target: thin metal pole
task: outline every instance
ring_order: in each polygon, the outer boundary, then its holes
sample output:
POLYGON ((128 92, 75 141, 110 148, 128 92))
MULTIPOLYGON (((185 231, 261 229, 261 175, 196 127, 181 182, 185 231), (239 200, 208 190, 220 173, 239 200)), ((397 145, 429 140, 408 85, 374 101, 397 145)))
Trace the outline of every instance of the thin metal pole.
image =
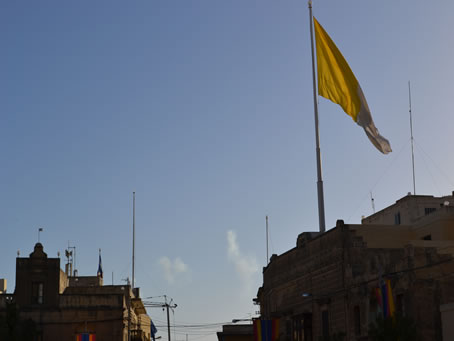
POLYGON ((167 313, 167 317, 168 333, 168 339, 169 341, 171 340, 170 325, 169 310, 169 306, 170 305, 166 304, 167 313))
POLYGON ((268 230, 269 232, 268 225, 268 216, 266 216, 266 254, 267 260, 266 264, 268 265, 269 261, 269 255, 268 250, 269 252, 268 245, 268 230))
POLYGON ((131 341, 131 289, 129 281, 129 278, 127 278, 128 291, 127 295, 127 299, 128 317, 128 341, 131 341))
POLYGON ((313 31, 312 3, 313 1, 309 0, 308 2, 310 22, 311 45, 312 63, 313 86, 314 108, 315 131, 316 143, 316 148, 317 170, 317 187, 318 199, 319 221, 319 229, 321 233, 325 232, 325 215, 324 204, 323 185, 321 163, 320 141, 319 132, 318 106, 317 101, 316 87, 315 64, 314 44, 313 31))
POLYGON ((370 191, 371 203, 373 212, 375 215, 375 208, 374 199, 372 193, 372 191, 370 191))
POLYGON ((132 258, 132 288, 134 288, 135 274, 135 192, 133 192, 133 239, 132 258))
POLYGON ((170 323, 169 310, 169 304, 167 303, 167 299, 165 294, 164 296, 165 300, 165 304, 167 312, 167 319, 168 335, 168 341, 171 341, 170 323))
POLYGON ((413 182, 413 190, 414 188, 413 194, 416 195, 415 184, 415 174, 414 155, 414 141, 413 137, 412 120, 411 100, 411 94, 410 81, 408 81, 409 95, 409 110, 410 120, 411 140, 411 144, 412 158, 412 162, 413 182))

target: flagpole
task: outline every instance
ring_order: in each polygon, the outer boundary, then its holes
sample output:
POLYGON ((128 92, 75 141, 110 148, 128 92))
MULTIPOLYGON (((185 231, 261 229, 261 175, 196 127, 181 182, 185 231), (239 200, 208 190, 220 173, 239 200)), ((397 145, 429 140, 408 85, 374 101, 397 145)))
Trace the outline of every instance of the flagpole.
POLYGON ((319 229, 321 233, 325 232, 325 219, 324 202, 323 185, 321 165, 320 139, 319 134, 319 128, 318 109, 316 89, 315 63, 314 50, 313 27, 312 4, 312 0, 309 0, 308 2, 310 21, 311 46, 312 62, 313 87, 314 107, 315 132, 316 142, 316 148, 317 170, 317 186, 318 200, 319 222, 319 229))

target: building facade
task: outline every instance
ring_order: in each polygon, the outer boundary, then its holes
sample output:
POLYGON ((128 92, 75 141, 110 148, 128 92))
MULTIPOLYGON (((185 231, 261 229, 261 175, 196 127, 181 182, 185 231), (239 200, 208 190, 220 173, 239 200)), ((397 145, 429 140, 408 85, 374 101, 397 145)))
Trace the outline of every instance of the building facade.
POLYGON ((218 341, 254 341, 254 332, 252 324, 227 324, 222 326, 222 331, 217 333, 218 341))
POLYGON ((369 340, 369 328, 383 312, 375 291, 384 280, 389 280, 396 312, 400 316, 405 316, 416 324, 418 333, 423 340, 454 340, 452 333, 454 293, 454 209, 449 202, 454 202, 452 196, 439 198, 424 196, 407 196, 386 209, 368 218, 364 218, 361 225, 348 225, 338 220, 336 227, 325 233, 307 232, 298 236, 296 247, 279 256, 273 255, 268 266, 263 269, 263 285, 258 291, 256 301, 260 306, 262 318, 280 318, 280 341, 316 341, 322 339, 369 340), (400 215, 400 221, 393 219, 400 215))
POLYGON ((131 332, 131 341, 150 341, 150 320, 140 298, 133 293, 139 290, 132 290, 129 285, 121 285, 103 286, 101 277, 93 276, 77 277, 69 276, 60 269, 60 258, 48 258, 41 244, 37 243, 29 257, 17 257, 16 262, 16 285, 14 294, 6 294, 0 295, 0 316, 3 322, 3 335, 21 333, 24 325, 29 326, 30 332, 26 339, 39 340, 76 340, 77 336, 84 334, 92 335, 97 341, 104 340, 128 341, 128 332, 131 332), (10 320, 15 321, 16 325, 11 324, 10 320))

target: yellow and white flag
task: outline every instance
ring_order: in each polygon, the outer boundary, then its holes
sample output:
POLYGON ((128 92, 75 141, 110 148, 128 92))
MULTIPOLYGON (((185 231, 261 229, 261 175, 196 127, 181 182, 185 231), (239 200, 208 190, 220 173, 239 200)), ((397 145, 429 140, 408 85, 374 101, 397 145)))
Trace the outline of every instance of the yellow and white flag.
POLYGON ((346 61, 332 40, 323 28, 314 17, 315 37, 316 41, 318 84, 318 94, 341 106, 346 113, 359 125, 364 129, 369 139, 378 150, 385 154, 392 151, 388 140, 381 136, 374 124, 368 105, 361 88, 357 80, 346 61))

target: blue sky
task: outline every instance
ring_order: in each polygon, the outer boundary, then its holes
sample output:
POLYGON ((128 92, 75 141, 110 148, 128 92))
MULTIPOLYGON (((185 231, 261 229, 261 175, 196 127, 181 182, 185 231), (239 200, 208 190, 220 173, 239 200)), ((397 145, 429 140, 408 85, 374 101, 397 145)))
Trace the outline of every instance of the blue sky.
MULTIPOLYGON (((54 257, 71 243, 77 247, 77 267, 81 275, 96 275, 98 251, 101 247, 106 282, 120 283, 131 274, 132 191, 136 191, 136 281, 144 297, 168 294, 178 305, 174 316, 175 324, 224 322, 249 316, 259 309, 251 304, 261 282, 261 269, 265 262, 265 215, 270 215, 270 253, 281 253, 295 246, 297 234, 318 229, 314 130, 308 11, 306 1, 207 1, 40 1, 1 1, 0 6, 0 142, 0 199, 1 213, 0 277, 8 278, 8 291, 14 291, 15 261, 17 249, 24 257, 32 251, 39 227, 45 228, 40 237, 49 256, 54 257)), ((446 195, 454 189, 454 164, 451 157, 453 114, 451 102, 454 92, 452 0, 433 3, 417 0, 377 2, 349 0, 343 1, 314 1, 314 14, 345 56, 361 85, 381 134, 390 140, 394 152, 384 157, 371 145, 363 131, 337 106, 319 97, 320 125, 327 229, 334 227, 337 219, 357 224, 363 215, 371 215, 370 191, 379 210, 412 191, 407 82, 411 80, 414 121, 417 194, 446 195)), ((215 335, 206 331, 189 334, 189 339, 215 340, 215 335)), ((158 321, 165 320, 161 310, 148 311, 158 321)), ((183 341, 188 330, 178 329, 175 338, 183 341)), ((159 334, 167 338, 162 327, 159 334)))

